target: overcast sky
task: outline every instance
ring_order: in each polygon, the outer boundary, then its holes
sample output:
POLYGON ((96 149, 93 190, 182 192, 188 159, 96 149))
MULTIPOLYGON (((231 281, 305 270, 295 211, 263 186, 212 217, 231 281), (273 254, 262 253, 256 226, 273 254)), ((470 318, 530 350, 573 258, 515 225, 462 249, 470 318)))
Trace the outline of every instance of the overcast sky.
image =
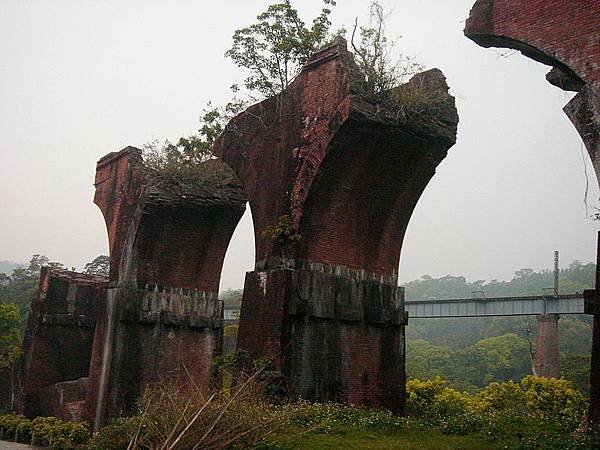
MULTIPOLYGON (((153 137, 174 139, 197 130, 197 117, 208 100, 219 103, 228 99, 228 87, 243 76, 223 54, 229 48, 233 30, 249 24, 270 2, 262 0, 176 1, 2 0, 0 7, 0 260, 27 261, 32 254, 41 253, 78 269, 98 255, 107 253, 107 235, 100 211, 92 204, 95 163, 102 155, 129 145, 141 146, 153 137)), ((546 67, 517 54, 479 47, 463 36, 464 23, 474 0, 388 0, 386 5, 396 10, 387 23, 390 36, 403 35, 398 45, 404 53, 415 55, 424 65, 442 69, 456 98, 460 117, 458 139, 422 196, 411 221, 401 256, 400 279, 405 282, 423 276, 464 275, 469 279, 509 279, 518 268, 551 268, 554 249, 560 250, 563 266, 576 259, 588 262, 595 259, 596 233, 600 224, 589 219, 598 198, 597 182, 579 136, 561 109, 571 96, 545 82, 546 67), (589 184, 588 212, 584 206, 586 164, 589 184)), ((252 225, 248 212, 238 227, 226 257, 221 289, 242 287, 244 272, 253 268, 254 248, 252 225)), ((339 0, 333 16, 336 25, 351 27, 355 16, 366 17, 366 0, 339 0)), ((301 15, 310 20, 321 8, 318 0, 295 0, 301 15)))

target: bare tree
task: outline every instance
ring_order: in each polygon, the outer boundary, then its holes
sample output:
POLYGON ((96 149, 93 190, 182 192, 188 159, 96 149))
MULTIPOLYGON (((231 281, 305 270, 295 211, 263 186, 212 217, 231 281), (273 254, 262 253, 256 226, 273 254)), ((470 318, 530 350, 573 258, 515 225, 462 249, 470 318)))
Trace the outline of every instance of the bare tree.
POLYGON ((369 25, 364 27, 358 25, 358 18, 356 18, 351 39, 351 45, 358 65, 365 78, 367 94, 375 95, 380 94, 404 82, 411 76, 423 69, 423 66, 410 57, 394 51, 397 40, 390 40, 386 35, 385 24, 392 12, 385 11, 381 3, 373 0, 369 8, 369 25), (360 36, 360 42, 356 43, 357 31, 360 36))

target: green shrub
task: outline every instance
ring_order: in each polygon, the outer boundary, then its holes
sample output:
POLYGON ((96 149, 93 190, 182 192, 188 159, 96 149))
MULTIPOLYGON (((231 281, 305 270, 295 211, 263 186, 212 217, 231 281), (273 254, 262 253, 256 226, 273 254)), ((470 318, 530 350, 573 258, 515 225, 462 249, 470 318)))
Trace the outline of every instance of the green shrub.
POLYGON ((31 437, 31 432, 32 424, 30 420, 21 415, 9 414, 0 415, 0 439, 21 442, 29 442, 31 437))
POLYGON ((524 393, 520 385, 511 381, 501 383, 493 382, 481 390, 475 397, 478 404, 481 409, 489 411, 509 411, 514 414, 522 414, 526 413, 526 405, 524 393))
POLYGON ((548 379, 527 376, 519 383, 510 382, 500 383, 491 383, 475 395, 459 392, 448 387, 440 377, 430 380, 412 380, 407 383, 407 412, 429 426, 435 426, 445 433, 454 434, 479 433, 485 435, 488 440, 508 449, 553 449, 586 448, 572 442, 570 435, 578 426, 585 413, 585 399, 568 380, 548 379))
POLYGON ((530 411, 538 417, 544 419, 557 421, 563 424, 566 429, 571 429, 578 426, 585 413, 586 401, 582 394, 576 390, 571 382, 566 380, 550 378, 540 378, 532 376, 527 376, 520 382, 523 390, 527 407, 530 411))
POLYGON ((86 450, 120 450, 127 449, 132 438, 138 433, 144 440, 148 438, 148 432, 147 427, 143 425, 140 427, 141 417, 128 417, 126 418, 118 418, 113 420, 106 426, 102 428, 96 433, 92 437, 86 446, 86 450))
POLYGON ((59 450, 81 449, 87 443, 90 437, 90 432, 87 423, 76 423, 66 422, 54 417, 39 417, 33 420, 31 433, 32 437, 31 441, 33 445, 59 450))
POLYGON ((11 414, 0 415, 0 438, 4 440, 8 440, 26 443, 58 450, 68 450, 81 449, 87 442, 90 436, 90 432, 86 423, 76 423, 66 422, 54 417, 40 417, 36 418, 32 421, 23 416, 11 414))
POLYGON ((416 416, 426 424, 439 427, 445 432, 453 434, 464 434, 470 431, 474 431, 479 428, 480 412, 473 397, 467 393, 457 391, 447 386, 446 382, 437 376, 436 378, 429 380, 410 380, 407 384, 407 412, 411 415, 416 416))

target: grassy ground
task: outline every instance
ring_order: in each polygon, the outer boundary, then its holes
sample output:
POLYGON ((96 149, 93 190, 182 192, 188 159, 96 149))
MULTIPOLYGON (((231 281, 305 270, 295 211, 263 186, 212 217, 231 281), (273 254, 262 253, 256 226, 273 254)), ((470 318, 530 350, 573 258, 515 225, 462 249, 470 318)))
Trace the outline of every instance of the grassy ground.
POLYGON ((386 449, 403 450, 412 450, 416 449, 423 450, 463 450, 500 449, 487 441, 475 436, 448 436, 433 430, 428 431, 393 433, 383 431, 379 432, 351 431, 331 434, 291 432, 284 438, 276 439, 276 447, 287 450, 319 450, 342 449, 346 450, 357 449, 363 449, 382 450, 386 449))

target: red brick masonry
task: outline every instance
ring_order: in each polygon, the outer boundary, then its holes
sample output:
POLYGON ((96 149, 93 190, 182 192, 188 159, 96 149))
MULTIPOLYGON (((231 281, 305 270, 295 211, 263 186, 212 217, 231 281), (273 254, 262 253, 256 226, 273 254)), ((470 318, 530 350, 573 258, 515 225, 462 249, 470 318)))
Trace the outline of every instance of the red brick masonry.
POLYGON ((223 259, 232 234, 244 211, 246 201, 231 170, 214 160, 205 164, 206 174, 193 181, 183 181, 157 173, 143 164, 140 149, 129 147, 120 152, 107 155, 97 165, 95 202, 104 214, 108 230, 110 251, 110 281, 103 313, 96 329, 90 367, 88 397, 85 415, 96 427, 118 413, 131 411, 144 387, 154 383, 168 381, 190 386, 190 375, 198 385, 207 389, 211 383, 210 367, 213 358, 221 353, 223 320, 222 304, 217 297, 223 259))
MULTIPOLYGON (((23 393, 21 411, 28 416, 47 415, 63 416, 63 404, 53 403, 44 399, 40 392, 46 392, 55 385, 87 377, 89 368, 96 318, 103 308, 108 280, 104 277, 44 267, 41 272, 38 295, 32 300, 32 307, 24 340, 23 351, 22 383, 23 393)), ((72 401, 83 401, 86 395, 82 394, 72 401)))
POLYGON ((250 352, 254 357, 267 356, 275 360, 286 376, 291 394, 317 400, 331 400, 386 407, 401 413, 404 403, 404 311, 397 284, 397 269, 404 234, 415 204, 449 148, 455 143, 458 115, 441 71, 435 69, 416 75, 406 84, 391 90, 403 106, 396 108, 364 93, 364 81, 341 38, 314 55, 289 87, 279 95, 252 106, 231 121, 215 145, 215 152, 237 173, 253 213, 256 247, 256 269, 246 275, 237 346, 250 352), (263 234, 283 215, 290 215, 302 239, 287 249, 263 234), (411 110, 406 104, 421 98, 425 112, 411 110))

